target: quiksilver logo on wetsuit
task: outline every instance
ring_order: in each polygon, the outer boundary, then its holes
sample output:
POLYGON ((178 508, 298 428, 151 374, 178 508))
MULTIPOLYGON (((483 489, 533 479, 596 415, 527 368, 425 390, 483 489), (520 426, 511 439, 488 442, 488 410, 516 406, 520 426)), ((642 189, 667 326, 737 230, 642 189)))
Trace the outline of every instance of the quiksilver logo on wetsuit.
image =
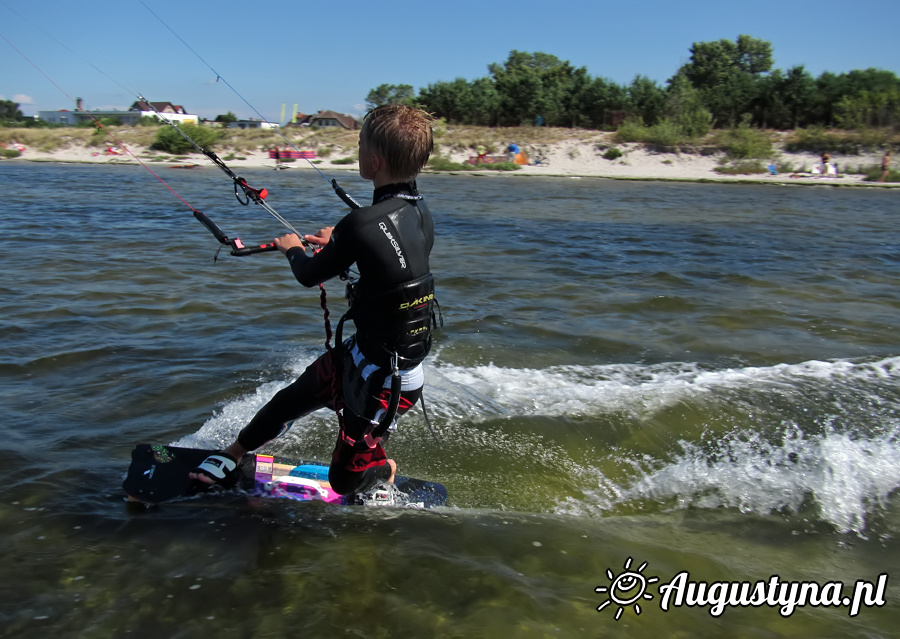
POLYGON ((405 269, 407 267, 405 258, 403 255, 400 245, 390 232, 385 222, 380 222, 379 227, 390 242, 394 249, 398 257, 401 267, 405 269))

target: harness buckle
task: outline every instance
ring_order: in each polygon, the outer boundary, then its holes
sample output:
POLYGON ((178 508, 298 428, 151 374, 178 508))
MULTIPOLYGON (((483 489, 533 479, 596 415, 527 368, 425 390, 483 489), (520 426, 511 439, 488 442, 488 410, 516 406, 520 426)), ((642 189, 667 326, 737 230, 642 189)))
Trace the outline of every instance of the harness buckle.
POLYGON ((365 434, 362 439, 356 440, 348 436, 342 428, 340 435, 342 442, 357 450, 375 449, 382 440, 382 437, 373 437, 371 432, 365 434))
POLYGON ((382 437, 374 437, 369 433, 364 434, 364 441, 367 446, 371 449, 375 448, 382 440, 382 437))

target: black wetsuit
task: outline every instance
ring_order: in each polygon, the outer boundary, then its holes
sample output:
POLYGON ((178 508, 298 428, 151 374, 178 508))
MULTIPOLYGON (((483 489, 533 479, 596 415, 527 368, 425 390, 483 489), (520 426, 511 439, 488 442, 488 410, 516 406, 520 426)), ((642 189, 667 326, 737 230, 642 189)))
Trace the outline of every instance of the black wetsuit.
MULTIPOLYGON (((372 430, 378 409, 386 410, 391 394, 384 386, 395 360, 401 370, 412 370, 421 363, 431 348, 433 284, 428 261, 435 237, 432 217, 413 184, 394 184, 374 190, 373 205, 353 210, 335 226, 329 244, 311 257, 298 247, 287 252, 295 278, 309 288, 344 273, 355 262, 360 276, 353 288, 349 315, 356 327, 356 334, 340 347, 321 355, 294 383, 277 393, 239 434, 238 441, 246 450, 254 450, 284 432, 288 423, 321 407, 343 408, 343 430, 338 436, 328 477, 333 489, 342 494, 364 492, 390 474, 382 444, 352 446, 372 430), (339 376, 335 380, 336 353, 339 376)), ((421 394, 421 386, 402 389, 398 416, 413 406, 421 394)))

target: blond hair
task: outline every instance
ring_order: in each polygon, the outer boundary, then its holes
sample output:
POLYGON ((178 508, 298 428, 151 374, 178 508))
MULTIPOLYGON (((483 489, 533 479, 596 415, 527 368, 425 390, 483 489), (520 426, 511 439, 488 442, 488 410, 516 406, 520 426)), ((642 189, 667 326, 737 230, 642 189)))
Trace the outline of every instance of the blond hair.
POLYGON ((412 180, 426 164, 433 149, 433 134, 431 126, 433 118, 423 110, 399 104, 387 104, 375 108, 367 114, 360 135, 365 137, 367 144, 385 158, 390 176, 398 181, 412 180))

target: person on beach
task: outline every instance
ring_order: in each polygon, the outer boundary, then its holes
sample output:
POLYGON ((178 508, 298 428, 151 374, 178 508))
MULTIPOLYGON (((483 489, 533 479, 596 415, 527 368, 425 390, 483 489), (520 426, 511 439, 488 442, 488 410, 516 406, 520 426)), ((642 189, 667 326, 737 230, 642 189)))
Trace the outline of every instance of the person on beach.
MULTIPOLYGON (((831 162, 831 155, 826 151, 821 154, 820 163, 821 175, 826 177, 830 174, 829 170, 829 166, 831 162)), ((836 176, 836 169, 833 174, 836 176)))
POLYGON ((483 144, 479 144, 476 148, 476 152, 477 156, 475 162, 476 165, 485 163, 486 159, 486 148, 483 144))
POLYGON ((520 151, 520 148, 514 143, 512 143, 507 147, 508 159, 509 162, 516 162, 516 157, 520 151))
POLYGON ((433 219, 414 182, 433 150, 432 118, 422 110, 398 104, 378 106, 365 119, 359 138, 359 176, 374 183, 373 205, 351 211, 333 227, 325 227, 313 235, 287 234, 274 240, 276 247, 287 257, 294 276, 303 286, 312 287, 344 273, 355 263, 360 277, 347 288, 350 309, 337 327, 334 348, 321 355, 292 384, 277 393, 240 432, 235 441, 222 452, 208 457, 189 477, 208 484, 220 482, 234 472, 244 454, 258 448, 286 431, 292 421, 324 406, 338 411, 339 430, 329 470, 330 487, 341 495, 368 493, 380 482, 393 483, 397 464, 387 457, 379 434, 397 417, 412 408, 421 395, 424 383, 423 362, 432 345, 434 286, 428 260, 434 241, 433 219), (357 332, 341 344, 342 323, 352 318, 357 332), (303 241, 318 248, 312 256, 306 253, 303 241))
POLYGON ((890 171, 891 163, 891 159, 890 152, 888 149, 884 154, 881 163, 882 174, 879 178, 878 182, 886 182, 888 176, 890 171))

